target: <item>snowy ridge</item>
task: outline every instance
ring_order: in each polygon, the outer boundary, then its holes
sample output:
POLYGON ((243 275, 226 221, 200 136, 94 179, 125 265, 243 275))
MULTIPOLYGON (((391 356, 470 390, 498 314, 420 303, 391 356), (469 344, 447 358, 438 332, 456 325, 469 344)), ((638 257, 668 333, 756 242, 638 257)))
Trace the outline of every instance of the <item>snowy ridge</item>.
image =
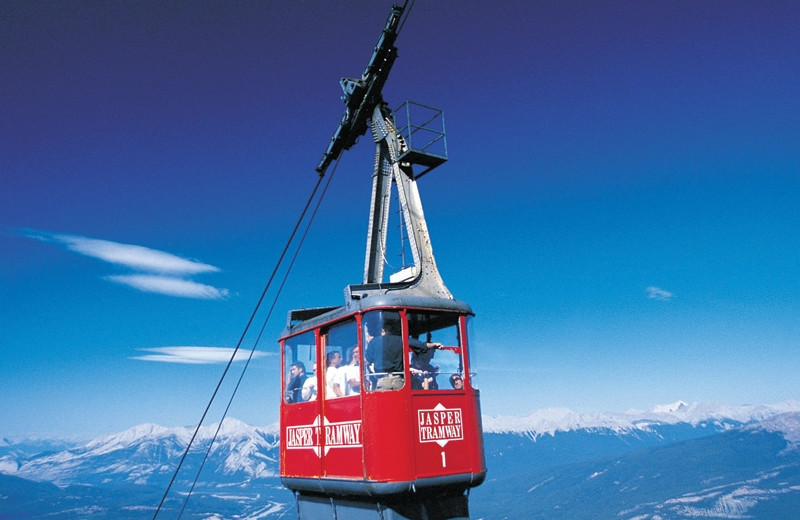
MULTIPOLYGON (((158 441, 165 438, 172 438, 180 446, 188 446, 195 429, 191 427, 176 427, 170 428, 153 424, 148 423, 135 426, 125 431, 100 437, 90 442, 82 448, 97 455, 125 448, 135 443, 140 443, 150 441, 158 441)), ((220 428, 218 423, 200 427, 197 434, 195 441, 201 443, 211 441, 219 426, 218 439, 243 438, 252 437, 256 434, 261 433, 271 435, 277 435, 280 427, 276 424, 262 428, 251 426, 233 418, 226 418, 220 428)))
MULTIPOLYGON (((558 518, 618 518, 642 520, 698 518, 754 519, 795 518, 800 494, 800 401, 789 401, 772 405, 734 407, 711 403, 688 404, 680 401, 646 411, 580 414, 565 408, 549 408, 521 417, 484 418, 485 432, 501 434, 485 436, 487 465, 494 475, 471 495, 470 501, 477 518, 544 518, 560 508, 564 513, 558 518)), ((172 476, 195 428, 172 428, 145 424, 83 444, 38 442, 2 447, 0 460, 0 505, 29 504, 38 514, 30 518, 72 519, 77 515, 127 519, 150 510, 172 476), (50 482, 62 489, 56 491, 40 482, 50 482)), ((193 518, 271 518, 291 515, 295 510, 293 494, 279 484, 279 425, 257 428, 229 418, 222 425, 189 505, 193 518)), ((194 446, 174 485, 180 498, 189 490, 217 424, 200 428, 194 446)))
POLYGON ((777 415, 764 420, 756 424, 748 426, 747 430, 754 431, 761 429, 771 432, 781 433, 785 440, 794 445, 800 445, 800 413, 792 412, 777 415))
MULTIPOLYGON (((75 474, 92 475, 104 480, 119 479, 140 484, 146 483, 155 476, 170 472, 186 448, 194 432, 194 428, 188 427, 167 428, 153 424, 142 424, 119 433, 103 436, 77 447, 52 454, 28 459, 20 464, 8 457, 0 459, 0 472, 32 480, 53 482, 58 485, 70 482, 75 474)), ((266 455, 278 445, 278 424, 262 428, 251 426, 230 417, 223 422, 210 453, 220 461, 216 465, 225 476, 240 473, 246 478, 262 478, 275 476, 276 460, 266 455)), ((218 423, 200 428, 192 448, 192 453, 206 450, 218 427, 218 423)))
MULTIPOLYGON (((656 425, 685 423, 695 426, 701 423, 710 422, 730 426, 768 420, 787 413, 800 412, 800 401, 790 400, 771 405, 731 406, 711 402, 687 404, 681 401, 672 404, 655 406, 652 411, 629 410, 623 413, 599 413, 583 414, 564 408, 544 408, 522 417, 506 416, 483 417, 483 428, 486 433, 513 433, 524 434, 536 437, 581 429, 592 430, 606 429, 616 432, 647 430, 656 425)), ((800 441, 800 428, 794 433, 800 441)))

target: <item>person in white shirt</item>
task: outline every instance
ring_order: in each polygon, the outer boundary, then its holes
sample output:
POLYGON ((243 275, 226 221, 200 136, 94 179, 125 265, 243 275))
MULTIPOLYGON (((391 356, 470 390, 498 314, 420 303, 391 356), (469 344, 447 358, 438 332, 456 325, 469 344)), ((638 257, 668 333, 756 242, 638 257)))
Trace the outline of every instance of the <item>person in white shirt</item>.
POLYGON ((315 362, 313 365, 313 373, 309 374, 302 386, 302 399, 305 401, 315 401, 317 397, 317 382, 316 375, 317 365, 315 362))
POLYGON ((328 352, 326 359, 327 366, 326 371, 326 398, 335 398, 345 396, 344 391, 338 377, 339 368, 342 362, 342 357, 339 351, 328 352))
POLYGON ((359 394, 361 390, 361 373, 359 356, 360 350, 357 345, 350 350, 350 362, 346 365, 339 367, 339 382, 341 387, 344 388, 344 393, 346 396, 359 394))

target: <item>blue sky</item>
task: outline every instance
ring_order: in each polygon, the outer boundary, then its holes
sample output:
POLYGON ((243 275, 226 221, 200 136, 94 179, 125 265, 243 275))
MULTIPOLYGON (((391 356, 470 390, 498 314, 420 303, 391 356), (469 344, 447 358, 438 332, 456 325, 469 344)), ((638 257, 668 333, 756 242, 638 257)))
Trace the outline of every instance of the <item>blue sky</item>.
MULTIPOLYGON (((750 404, 800 398, 800 203, 800 42, 796 25, 800 10, 796 2, 415 2, 397 43, 400 54, 383 93, 392 106, 409 99, 445 110, 450 161, 419 182, 439 270, 453 295, 473 306, 484 414, 523 414, 539 408, 562 406, 581 412, 644 409, 676 400, 750 404)), ((392 2, 252 2, 150 2, 3 2, 0 6, 0 195, 0 435, 99 435, 141 424, 188 425, 197 423, 313 185, 316 166, 343 111, 338 79, 362 73, 392 2)), ((290 308, 342 304, 344 285, 361 282, 374 145, 366 138, 345 154, 229 414, 254 425, 275 422, 280 397, 277 340, 290 308)), ((226 396, 244 364, 237 362, 221 393, 226 396)))

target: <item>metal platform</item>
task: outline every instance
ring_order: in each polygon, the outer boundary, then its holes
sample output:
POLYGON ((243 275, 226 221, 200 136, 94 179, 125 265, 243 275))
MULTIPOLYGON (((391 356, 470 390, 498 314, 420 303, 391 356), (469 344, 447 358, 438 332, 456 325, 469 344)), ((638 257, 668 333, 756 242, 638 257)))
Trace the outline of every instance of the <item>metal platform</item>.
POLYGON ((398 129, 398 139, 402 139, 404 146, 398 146, 398 150, 402 150, 398 157, 398 161, 419 165, 426 168, 414 176, 418 178, 447 161, 446 131, 445 133, 443 110, 410 101, 406 101, 394 111, 395 124, 398 129))

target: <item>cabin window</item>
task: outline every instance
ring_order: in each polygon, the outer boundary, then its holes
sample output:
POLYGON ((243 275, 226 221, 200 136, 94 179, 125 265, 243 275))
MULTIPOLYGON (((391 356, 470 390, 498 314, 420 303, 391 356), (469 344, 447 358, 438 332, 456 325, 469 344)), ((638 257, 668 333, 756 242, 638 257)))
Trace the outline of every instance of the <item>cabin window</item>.
POLYGON ((409 342, 410 349, 409 358, 412 390, 462 390, 464 386, 464 374, 463 351, 459 323, 459 315, 451 313, 421 312, 408 312, 409 342))
POLYGON ((467 336, 469 342, 469 346, 467 354, 468 365, 470 370, 469 379, 469 384, 471 388, 478 389, 478 385, 477 374, 474 367, 476 366, 475 359, 475 342, 473 334, 472 316, 466 316, 466 324, 467 336))
POLYGON ((316 358, 315 337, 313 331, 286 339, 283 352, 284 379, 283 383, 284 393, 284 401, 288 404, 316 400, 317 394, 315 371, 316 371, 316 358))
POLYGON ((344 323, 336 325, 328 329, 322 336, 326 364, 325 375, 325 398, 329 399, 350 396, 359 394, 361 386, 360 369, 360 359, 358 345, 358 329, 355 321, 351 320, 344 323))
POLYGON ((364 329, 363 333, 364 355, 364 386, 367 391, 384 391, 401 389, 405 383, 404 355, 402 334, 401 315, 396 311, 372 311, 365 314, 363 319, 364 329))

